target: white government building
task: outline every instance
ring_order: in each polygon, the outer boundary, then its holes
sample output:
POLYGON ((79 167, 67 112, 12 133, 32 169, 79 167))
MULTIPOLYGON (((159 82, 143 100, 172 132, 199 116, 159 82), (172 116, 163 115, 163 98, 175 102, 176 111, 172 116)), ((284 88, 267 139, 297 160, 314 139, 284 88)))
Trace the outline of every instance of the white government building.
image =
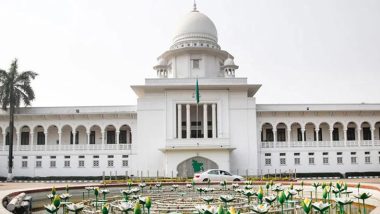
MULTIPOLYGON (((14 176, 101 176, 103 171, 107 174, 129 175, 158 176, 192 176, 192 160, 203 164, 204 169, 217 167, 241 174, 257 175, 297 169, 297 173, 335 172, 343 174, 349 172, 380 172, 380 104, 256 104, 255 95, 260 88, 261 84, 249 84, 247 78, 237 77, 239 67, 234 64, 234 57, 219 46, 217 31, 214 23, 205 15, 195 9, 186 15, 176 30, 171 48, 159 56, 157 65, 153 67, 157 74, 157 78, 146 79, 144 85, 131 86, 138 97, 137 106, 42 107, 21 108, 15 117, 14 176), (194 96, 197 76, 201 95, 200 102, 197 106, 194 96)), ((8 140, 7 133, 9 116, 3 111, 0 115, 0 176, 6 177, 7 173, 8 140)))

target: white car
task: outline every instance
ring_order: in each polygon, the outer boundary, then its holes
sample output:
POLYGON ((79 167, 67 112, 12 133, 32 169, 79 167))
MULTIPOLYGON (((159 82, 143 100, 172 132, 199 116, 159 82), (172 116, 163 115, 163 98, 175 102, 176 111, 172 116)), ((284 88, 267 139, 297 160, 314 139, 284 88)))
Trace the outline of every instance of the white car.
POLYGON ((244 181, 244 178, 241 176, 237 175, 233 175, 230 173, 224 170, 214 169, 210 169, 206 171, 199 173, 195 173, 194 176, 193 180, 196 182, 205 182, 212 181, 210 182, 219 181, 244 181))

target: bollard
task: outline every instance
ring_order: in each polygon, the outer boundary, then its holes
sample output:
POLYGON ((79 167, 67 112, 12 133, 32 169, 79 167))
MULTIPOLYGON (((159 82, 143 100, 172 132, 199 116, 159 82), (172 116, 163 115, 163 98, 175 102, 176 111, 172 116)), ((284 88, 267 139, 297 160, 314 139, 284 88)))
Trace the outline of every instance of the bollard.
POLYGON ((113 180, 112 179, 112 172, 110 170, 110 174, 109 181, 113 180))
POLYGON ((157 170, 156 180, 158 181, 159 175, 159 171, 157 170))
POLYGON ((248 179, 248 169, 246 169, 246 179, 248 179))
POLYGON ((270 171, 268 168, 267 178, 269 179, 270 171))
POLYGON ((174 175, 173 177, 174 173, 173 175, 173 169, 171 172, 171 177, 173 180, 174 175))
POLYGON ((125 179, 127 182, 128 176, 128 171, 125 171, 125 179))
POLYGON ((117 174, 117 170, 115 170, 115 180, 118 180, 117 174))
POLYGON ((103 183, 102 181, 103 185, 105 182, 105 171, 103 171, 102 179, 103 183))
POLYGON ((275 168, 275 180, 277 177, 277 170, 275 168))
POLYGON ((279 171, 280 181, 282 179, 281 168, 279 171))
POLYGON ((297 176, 296 169, 294 169, 294 179, 297 179, 297 176))

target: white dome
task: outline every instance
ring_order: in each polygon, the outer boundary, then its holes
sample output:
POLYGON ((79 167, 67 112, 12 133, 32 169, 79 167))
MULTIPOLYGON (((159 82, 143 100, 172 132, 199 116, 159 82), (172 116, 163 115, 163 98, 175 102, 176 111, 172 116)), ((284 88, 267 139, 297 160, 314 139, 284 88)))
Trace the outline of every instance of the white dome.
POLYGON ((224 62, 224 66, 226 66, 235 65, 234 60, 232 58, 228 57, 224 62))
POLYGON ((158 65, 163 66, 167 65, 167 62, 164 58, 160 58, 158 61, 158 65))
POLYGON ((192 11, 185 16, 180 22, 178 26, 174 35, 174 43, 190 40, 207 40, 212 42, 217 43, 218 38, 217 37, 217 31, 215 25, 210 18, 203 14, 197 11, 192 11))

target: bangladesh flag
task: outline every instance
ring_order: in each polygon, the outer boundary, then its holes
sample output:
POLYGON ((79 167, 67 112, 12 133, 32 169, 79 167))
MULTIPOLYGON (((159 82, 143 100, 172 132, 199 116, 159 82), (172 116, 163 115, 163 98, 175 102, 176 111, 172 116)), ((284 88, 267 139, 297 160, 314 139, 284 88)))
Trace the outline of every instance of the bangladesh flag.
POLYGON ((198 104, 200 100, 199 88, 198 81, 198 77, 196 80, 195 93, 195 97, 197 105, 198 104))

